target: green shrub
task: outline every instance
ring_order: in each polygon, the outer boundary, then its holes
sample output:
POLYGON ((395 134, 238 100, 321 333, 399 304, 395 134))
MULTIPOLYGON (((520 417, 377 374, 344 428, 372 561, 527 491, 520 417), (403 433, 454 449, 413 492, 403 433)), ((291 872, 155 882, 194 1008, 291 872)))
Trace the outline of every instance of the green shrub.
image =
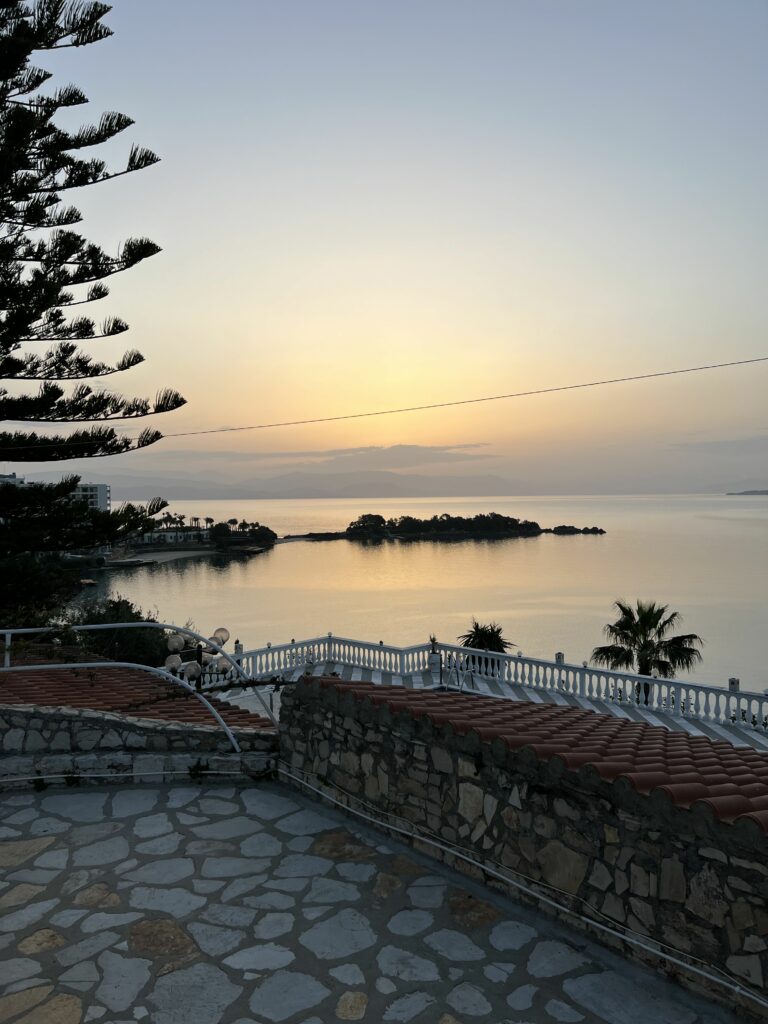
POLYGON ((67 631, 66 642, 75 642, 82 650, 84 655, 89 654, 118 661, 125 661, 157 667, 162 666, 168 654, 166 634, 164 630, 153 628, 142 629, 138 628, 78 632, 77 624, 106 624, 128 622, 157 621, 157 615, 153 612, 147 613, 124 597, 118 595, 111 598, 86 601, 69 610, 61 621, 67 631))

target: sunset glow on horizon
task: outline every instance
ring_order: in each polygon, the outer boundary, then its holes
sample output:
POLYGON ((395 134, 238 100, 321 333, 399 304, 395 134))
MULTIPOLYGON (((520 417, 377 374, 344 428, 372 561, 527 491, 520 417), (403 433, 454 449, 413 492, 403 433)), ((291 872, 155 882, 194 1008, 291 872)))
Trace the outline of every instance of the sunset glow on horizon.
MULTIPOLYGON (((222 17, 198 0, 118 0, 108 20, 116 37, 96 46, 46 58, 59 80, 81 83, 92 104, 67 115, 78 123, 107 109, 126 110, 137 125, 105 149, 121 154, 129 137, 158 150, 162 164, 84 197, 85 228, 110 247, 130 234, 148 234, 165 251, 111 286, 109 310, 125 317, 147 361, 118 382, 125 392, 152 394, 161 382, 182 391, 189 405, 155 422, 169 433, 469 398, 767 354, 768 303, 765 296, 768 143, 759 129, 768 77, 763 55, 768 13, 756 0, 729 7, 710 1, 633 5, 489 0, 479 9, 455 2, 374 5, 340 1, 283 5, 233 0, 222 17)), ((499 475, 551 491, 605 490, 701 490, 760 485, 768 453, 765 365, 637 384, 349 422, 166 441, 140 455, 66 467, 97 476, 190 470, 189 450, 236 472, 232 456, 327 450, 367 447, 485 445, 464 471, 499 475)), ((118 339, 100 343, 100 359, 127 347, 118 339)))

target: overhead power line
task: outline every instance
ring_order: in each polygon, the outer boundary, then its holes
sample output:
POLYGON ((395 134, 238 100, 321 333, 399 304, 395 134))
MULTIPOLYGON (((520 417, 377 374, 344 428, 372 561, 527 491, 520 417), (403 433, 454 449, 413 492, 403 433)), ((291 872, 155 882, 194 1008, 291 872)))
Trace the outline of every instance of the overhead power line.
MULTIPOLYGON (((615 384, 635 382, 768 362, 768 355, 746 359, 631 375, 572 384, 547 387, 503 394, 445 401, 405 407, 401 407, 303 419, 278 421, 240 426, 227 426, 163 434, 163 439, 271 429, 336 422, 449 408, 600 387, 615 384)), ((0 453, 27 450, 22 447, 0 448, 0 453)), ((54 447, 38 444, 34 448, 54 447)))
POLYGON ((296 420, 292 420, 233 427, 222 427, 200 430, 164 434, 164 438, 194 436, 324 423, 424 411, 548 394, 651 379, 740 366, 757 363, 768 362, 768 356, 747 359, 608 379, 522 391, 513 393, 456 400, 413 406, 296 420))

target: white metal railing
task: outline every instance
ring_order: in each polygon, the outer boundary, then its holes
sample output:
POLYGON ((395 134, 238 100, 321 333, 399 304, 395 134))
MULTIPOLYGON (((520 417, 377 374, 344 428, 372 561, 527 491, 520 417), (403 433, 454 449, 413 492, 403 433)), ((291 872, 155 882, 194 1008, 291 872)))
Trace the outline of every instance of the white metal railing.
MULTIPOLYGON (((443 682, 449 685, 464 685, 473 678, 492 680, 504 685, 519 685, 539 691, 560 693, 616 705, 639 705, 649 711, 726 726, 733 725, 768 731, 768 694, 738 690, 737 680, 728 688, 676 679, 663 679, 591 666, 480 651, 438 642, 434 647, 441 660, 443 682)), ((402 648, 329 635, 244 652, 239 659, 246 673, 253 678, 279 676, 304 668, 311 670, 318 663, 347 665, 404 676, 430 670, 431 644, 402 648)))
MULTIPOLYGON (((277 721, 274 711, 264 700, 254 679, 243 668, 239 654, 231 655, 211 637, 207 639, 191 628, 153 621, 100 624, 80 624, 70 627, 74 632, 88 632, 121 629, 152 628, 182 635, 194 640, 216 654, 221 661, 221 666, 215 669, 208 669, 201 674, 202 682, 209 685, 237 682, 247 687, 252 687, 256 697, 268 717, 275 725, 277 721)), ((54 663, 50 665, 25 665, 11 668, 13 637, 61 632, 62 627, 56 626, 40 627, 0 627, 0 636, 3 640, 3 661, 0 667, 0 673, 28 670, 92 668, 91 663, 79 662, 54 663)), ((235 749, 240 750, 230 731, 206 699, 175 674, 162 669, 128 663, 106 662, 93 663, 98 666, 125 667, 135 667, 179 684, 200 699, 224 728, 235 749)))
MULTIPOLYGON (((200 701, 223 730, 235 752, 240 754, 240 747, 232 731, 218 712, 203 695, 185 681, 162 669, 131 662, 100 662, 32 664, 12 667, 0 665, 0 673, 10 674, 17 673, 64 671, 73 669, 82 670, 102 669, 107 665, 111 668, 130 669, 145 672, 166 682, 180 687, 200 701)), ((2 703, 2 691, 0 687, 0 703, 2 703)))

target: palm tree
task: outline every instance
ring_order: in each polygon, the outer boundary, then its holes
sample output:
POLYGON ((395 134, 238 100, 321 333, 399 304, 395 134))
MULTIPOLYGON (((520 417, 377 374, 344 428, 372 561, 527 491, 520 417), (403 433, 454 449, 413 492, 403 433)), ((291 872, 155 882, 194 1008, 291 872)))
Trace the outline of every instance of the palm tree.
POLYGON ((615 670, 634 669, 641 675, 649 676, 655 673, 664 678, 674 678, 677 670, 689 670, 703 659, 697 648, 703 644, 702 638, 693 633, 669 635, 671 630, 682 620, 678 612, 668 612, 668 606, 637 600, 635 609, 625 601, 617 600, 614 605, 620 613, 616 621, 603 627, 609 644, 595 648, 592 653, 592 662, 615 670))
POLYGON ((204 520, 206 528, 210 529, 213 525, 215 521, 213 517, 208 517, 206 516, 204 520))
POLYGON ((510 647, 517 646, 503 637, 503 627, 494 622, 485 625, 481 624, 473 616, 471 629, 457 638, 462 646, 495 653, 505 653, 510 647))

